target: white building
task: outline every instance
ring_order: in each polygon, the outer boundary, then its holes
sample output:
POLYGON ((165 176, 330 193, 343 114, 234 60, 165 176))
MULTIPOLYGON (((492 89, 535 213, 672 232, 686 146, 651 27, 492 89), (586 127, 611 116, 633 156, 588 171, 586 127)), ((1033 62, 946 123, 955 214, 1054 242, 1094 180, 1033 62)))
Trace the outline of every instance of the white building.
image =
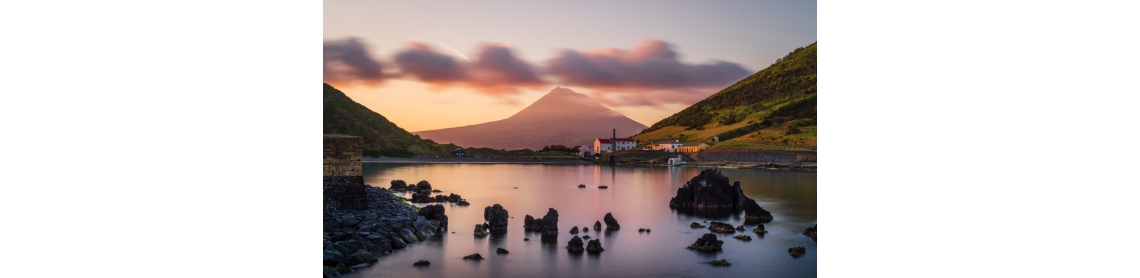
POLYGON ((629 150, 633 149, 636 145, 636 140, 631 138, 617 138, 613 140, 607 138, 603 139, 598 137, 594 142, 594 151, 598 153, 607 152, 613 152, 615 147, 617 151, 625 150, 629 150))
POLYGON ((588 146, 574 146, 573 149, 577 151, 578 151, 579 156, 584 156, 582 157, 588 156, 592 156, 594 151, 593 150, 593 149, 588 146))
POLYGON ((677 148, 683 145, 679 140, 667 140, 663 141, 659 141, 650 146, 652 150, 664 150, 667 152, 676 152, 677 148))

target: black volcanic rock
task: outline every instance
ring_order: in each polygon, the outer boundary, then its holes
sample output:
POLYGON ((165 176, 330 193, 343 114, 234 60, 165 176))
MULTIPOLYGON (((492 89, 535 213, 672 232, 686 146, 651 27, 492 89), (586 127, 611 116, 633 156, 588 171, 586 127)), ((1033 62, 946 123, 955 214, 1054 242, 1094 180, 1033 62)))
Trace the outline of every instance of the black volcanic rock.
POLYGON ((407 189, 407 183, 402 180, 392 180, 390 186, 389 190, 394 191, 406 191, 407 189))
POLYGON ((433 202, 436 200, 429 195, 431 194, 427 194, 413 193, 410 201, 414 203, 428 203, 433 202))
POLYGON ((458 205, 461 206, 467 206, 471 204, 465 200, 461 200, 455 203, 458 205))
POLYGON ((459 195, 454 193, 451 193, 447 198, 448 201, 451 202, 455 203, 460 201, 464 199, 459 195))
POLYGON ((586 248, 587 252, 592 253, 599 253, 605 250, 603 249, 600 243, 600 240, 596 239, 595 239, 588 241, 586 248))
POLYGON ((444 205, 437 204, 425 206, 419 210, 418 215, 423 216, 428 220, 436 220, 440 221, 440 225, 437 229, 437 233, 446 230, 447 230, 448 218, 445 213, 444 205))
POLYGON ((577 236, 574 236, 567 244, 566 249, 567 249, 572 253, 580 253, 584 251, 583 242, 581 238, 577 236))
POLYGON ((601 229, 601 222, 597 220, 593 227, 595 231, 600 231, 601 229))
POLYGON ((690 225, 691 228, 704 228, 707 227, 696 222, 692 222, 690 225))
POLYGON ((813 241, 816 240, 816 230, 817 226, 813 226, 806 229, 802 234, 809 236, 813 241))
POLYGON ((706 210, 737 210, 742 208, 747 197, 743 194, 738 181, 730 186, 729 179, 714 168, 705 170, 678 189, 677 195, 671 199, 669 205, 672 208, 706 210))
POLYGON ((422 180, 416 184, 414 190, 412 191, 416 191, 418 192, 423 191, 427 191, 429 194, 432 190, 432 188, 430 184, 430 183, 425 180, 422 180))
POLYGON ((449 199, 445 196, 441 195, 437 195, 434 197, 434 201, 437 202, 447 202, 448 200, 449 199))
POLYGON ((538 221, 536 221, 533 217, 528 214, 524 218, 524 230, 528 232, 537 231, 541 231, 542 227, 542 223, 538 221))
POLYGON ((508 212, 499 204, 495 204, 492 206, 485 207, 484 216, 487 222, 490 230, 494 232, 506 232, 509 216, 508 212))
POLYGON ((606 228, 607 231, 618 230, 620 229, 620 226, 616 220, 612 215, 611 213, 607 213, 604 217, 603 221, 605 221, 607 227, 606 228))
POLYGON ((803 256, 806 252, 806 248, 801 246, 799 247, 792 247, 788 249, 789 254, 793 257, 798 257, 803 256))
POLYGON ((762 236, 767 233, 763 224, 759 224, 756 228, 753 229, 753 233, 754 232, 759 235, 762 236))
POLYGON ((757 204, 755 200, 746 198, 743 207, 742 207, 745 213, 745 223, 747 224, 762 223, 766 223, 774 220, 770 212, 765 210, 757 204))
POLYGON ((556 210, 550 207, 547 214, 543 218, 535 219, 531 215, 526 215, 524 219, 524 229, 529 232, 538 232, 542 233, 542 238, 545 240, 553 240, 557 235, 557 228, 558 214, 556 210))
POLYGON ((725 223, 713 221, 709 225, 708 229, 713 232, 724 233, 735 233, 735 229, 732 225, 725 223))
POLYGON ((499 254, 509 254, 509 251, 505 249, 501 248, 497 248, 496 253, 499 254))
POLYGON ((716 235, 711 233, 706 233, 694 243, 687 248, 704 252, 713 252, 721 250, 721 245, 723 245, 723 241, 717 239, 716 235))
POLYGON ((475 146, 507 150, 527 148, 537 150, 547 145, 556 144, 571 146, 594 141, 600 133, 610 137, 613 128, 617 130, 617 136, 622 137, 630 136, 641 132, 646 126, 603 106, 596 100, 586 95, 577 93, 567 88, 555 88, 549 93, 522 110, 506 119, 466 126, 434 130, 414 132, 424 139, 430 139, 441 144, 450 143, 462 146, 475 146), (605 123, 583 125, 582 123, 605 123))
POLYGON ((578 234, 579 232, 578 228, 579 227, 575 226, 570 230, 570 234, 578 234))

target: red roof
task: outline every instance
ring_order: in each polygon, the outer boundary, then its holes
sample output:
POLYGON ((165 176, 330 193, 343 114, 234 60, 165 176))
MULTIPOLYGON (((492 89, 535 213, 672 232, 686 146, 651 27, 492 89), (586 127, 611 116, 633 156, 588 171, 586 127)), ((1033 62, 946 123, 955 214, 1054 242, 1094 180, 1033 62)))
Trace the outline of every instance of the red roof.
MULTIPOLYGON (((637 141, 631 138, 616 138, 615 141, 622 142, 635 142, 637 141)), ((609 139, 598 138, 597 140, 601 142, 599 143, 614 143, 609 139)))

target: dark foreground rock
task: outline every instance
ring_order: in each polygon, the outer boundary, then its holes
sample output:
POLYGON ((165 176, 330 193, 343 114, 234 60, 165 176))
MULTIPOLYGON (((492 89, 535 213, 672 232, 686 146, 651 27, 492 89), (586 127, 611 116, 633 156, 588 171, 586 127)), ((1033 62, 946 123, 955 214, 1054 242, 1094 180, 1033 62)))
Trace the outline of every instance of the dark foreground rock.
POLYGON ((492 206, 485 207, 484 213, 484 217, 488 224, 490 230, 497 233, 506 231, 509 217, 508 211, 499 204, 495 204, 492 206))
POLYGON ((751 199, 746 199, 742 208, 745 213, 745 224, 766 223, 774 220, 770 212, 765 210, 761 207, 758 204, 755 200, 751 199))
POLYGON ((669 204, 671 208, 699 209, 700 210, 737 210, 742 208, 746 199, 741 189, 738 181, 731 185, 729 183, 729 179, 714 168, 705 170, 678 189, 676 196, 671 199, 669 204))
POLYGON ((802 234, 809 236, 813 241, 816 240, 816 230, 817 226, 813 226, 806 229, 802 234))
POLYGON ((724 233, 735 233, 735 229, 732 225, 725 223, 713 221, 709 225, 708 229, 713 232, 724 233))
POLYGON ((574 253, 580 253, 584 251, 583 243, 582 239, 577 236, 574 236, 567 244, 566 248, 569 252, 574 253))
POLYGON ((806 252, 806 248, 804 247, 793 247, 788 249, 789 254, 793 257, 798 257, 803 256, 806 252))
MULTIPOLYGON (((423 208, 417 213, 416 208, 405 203, 387 189, 364 185, 361 177, 349 178, 325 177, 325 207, 323 211, 323 249, 325 270, 332 269, 339 273, 350 273, 355 268, 364 267, 374 262, 378 256, 389 254, 394 250, 401 249, 446 229, 446 216, 442 206, 437 207, 431 206, 423 208)), ((400 182, 393 181, 393 186, 398 188, 400 182)))
POLYGON ((687 248, 690 249, 705 252, 713 252, 720 251, 723 244, 723 241, 717 239, 716 235, 711 233, 707 233, 700 238, 694 243, 687 248))
POLYGON ((422 180, 416 184, 411 190, 415 192, 419 192, 423 194, 430 194, 432 190, 432 188, 429 182, 425 180, 422 180))
POLYGON ((607 231, 619 230, 620 229, 620 225, 612 215, 611 213, 607 213, 604 217, 603 221, 605 221, 607 227, 606 228, 607 231))
POLYGON ((600 240, 596 239, 593 239, 588 242, 586 247, 586 251, 590 253, 599 253, 605 250, 603 249, 600 243, 600 240))
POLYGON ((407 185, 405 181, 401 180, 393 180, 390 182, 390 186, 389 190, 394 191, 406 191, 407 189, 407 185))

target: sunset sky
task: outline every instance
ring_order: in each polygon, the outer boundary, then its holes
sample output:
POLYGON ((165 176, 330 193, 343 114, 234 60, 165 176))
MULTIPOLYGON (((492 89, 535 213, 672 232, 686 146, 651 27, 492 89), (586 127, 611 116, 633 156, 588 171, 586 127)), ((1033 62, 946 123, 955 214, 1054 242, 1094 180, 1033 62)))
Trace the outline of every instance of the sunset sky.
POLYGON ((324 1, 324 81, 411 132, 475 124, 507 118, 559 85, 594 97, 604 105, 648 126, 767 66, 794 49, 816 41, 816 1, 585 1, 324 1))

